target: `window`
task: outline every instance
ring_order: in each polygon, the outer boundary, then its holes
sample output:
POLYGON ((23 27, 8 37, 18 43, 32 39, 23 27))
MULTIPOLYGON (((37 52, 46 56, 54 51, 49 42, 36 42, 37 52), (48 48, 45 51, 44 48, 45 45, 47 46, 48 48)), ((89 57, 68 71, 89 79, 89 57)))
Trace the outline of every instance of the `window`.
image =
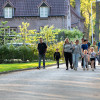
POLYGON ((12 18, 12 16, 13 8, 11 7, 5 7, 4 10, 4 17, 7 18, 12 18))
POLYGON ((49 12, 48 14, 49 11, 49 8, 47 7, 40 7, 40 17, 48 17, 49 12))
POLYGON ((15 36, 14 32, 18 33, 17 32, 17 28, 15 27, 12 28, 12 27, 8 29, 5 29, 5 33, 6 33, 10 36, 15 36))

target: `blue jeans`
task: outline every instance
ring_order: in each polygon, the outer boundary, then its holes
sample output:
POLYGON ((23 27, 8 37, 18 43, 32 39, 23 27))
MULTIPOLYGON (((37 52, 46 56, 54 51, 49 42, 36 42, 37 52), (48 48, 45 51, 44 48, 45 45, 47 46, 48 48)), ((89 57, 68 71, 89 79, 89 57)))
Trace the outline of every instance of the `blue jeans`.
POLYGON ((41 60, 43 57, 43 68, 45 68, 45 54, 39 54, 39 69, 41 66, 41 60))
POLYGON ((73 62, 74 68, 77 68, 78 66, 78 62, 80 54, 76 53, 78 54, 73 54, 73 62))

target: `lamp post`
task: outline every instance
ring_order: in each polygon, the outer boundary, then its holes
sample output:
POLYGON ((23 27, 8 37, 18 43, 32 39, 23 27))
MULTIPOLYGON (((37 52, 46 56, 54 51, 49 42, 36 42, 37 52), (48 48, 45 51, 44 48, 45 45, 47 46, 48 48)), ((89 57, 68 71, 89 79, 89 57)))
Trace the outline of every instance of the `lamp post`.
POLYGON ((92 1, 91 4, 91 25, 92 37, 92 45, 93 43, 93 22, 92 11, 92 7, 93 3, 98 2, 100 2, 100 0, 96 0, 98 1, 92 1))

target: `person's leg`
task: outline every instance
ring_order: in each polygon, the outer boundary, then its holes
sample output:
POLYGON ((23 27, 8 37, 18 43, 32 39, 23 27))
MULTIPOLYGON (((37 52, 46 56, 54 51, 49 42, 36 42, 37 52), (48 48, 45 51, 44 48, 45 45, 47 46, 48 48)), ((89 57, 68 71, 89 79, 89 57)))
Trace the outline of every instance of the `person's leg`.
POLYGON ((76 59, 75 62, 76 60, 75 64, 77 65, 75 65, 77 70, 79 58, 79 54, 76 54, 75 59, 76 59))
POLYGON ((94 60, 92 60, 91 63, 92 71, 94 71, 94 60))
POLYGON ((57 61, 57 68, 59 68, 59 58, 57 61))
POLYGON ((85 58, 83 58, 83 70, 85 70, 85 64, 86 66, 85 58))
POLYGON ((43 56, 43 67, 45 70, 45 53, 43 56))
POLYGON ((84 58, 82 58, 82 62, 81 65, 83 68, 84 62, 84 58))
POLYGON ((73 69, 72 64, 72 55, 73 54, 69 53, 68 57, 70 64, 71 69, 73 69))
POLYGON ((87 70, 89 70, 88 62, 87 60, 86 65, 87 70))
POLYGON ((64 54, 66 65, 66 70, 68 70, 68 53, 64 52, 64 54))
POLYGON ((41 66, 41 61, 42 55, 39 54, 39 70, 41 66))
POLYGON ((96 70, 96 58, 94 61, 94 67, 96 70))
POLYGON ((75 54, 73 54, 73 66, 75 70, 75 54))

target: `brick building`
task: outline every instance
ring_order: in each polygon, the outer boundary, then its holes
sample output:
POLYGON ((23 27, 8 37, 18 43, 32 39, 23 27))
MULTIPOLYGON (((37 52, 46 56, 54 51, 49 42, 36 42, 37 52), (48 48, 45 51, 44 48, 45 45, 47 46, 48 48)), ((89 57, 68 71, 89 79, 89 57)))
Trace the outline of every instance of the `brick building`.
POLYGON ((46 25, 54 25, 55 28, 66 29, 70 29, 74 27, 76 27, 83 32, 84 26, 84 20, 77 12, 74 8, 70 6, 70 0, 0 0, 0 22, 3 21, 8 21, 7 26, 10 26, 10 29, 6 30, 10 35, 12 30, 18 32, 19 32, 19 27, 17 26, 21 25, 22 22, 26 22, 30 23, 30 25, 29 29, 35 29, 39 31, 40 27, 42 27, 46 25))

